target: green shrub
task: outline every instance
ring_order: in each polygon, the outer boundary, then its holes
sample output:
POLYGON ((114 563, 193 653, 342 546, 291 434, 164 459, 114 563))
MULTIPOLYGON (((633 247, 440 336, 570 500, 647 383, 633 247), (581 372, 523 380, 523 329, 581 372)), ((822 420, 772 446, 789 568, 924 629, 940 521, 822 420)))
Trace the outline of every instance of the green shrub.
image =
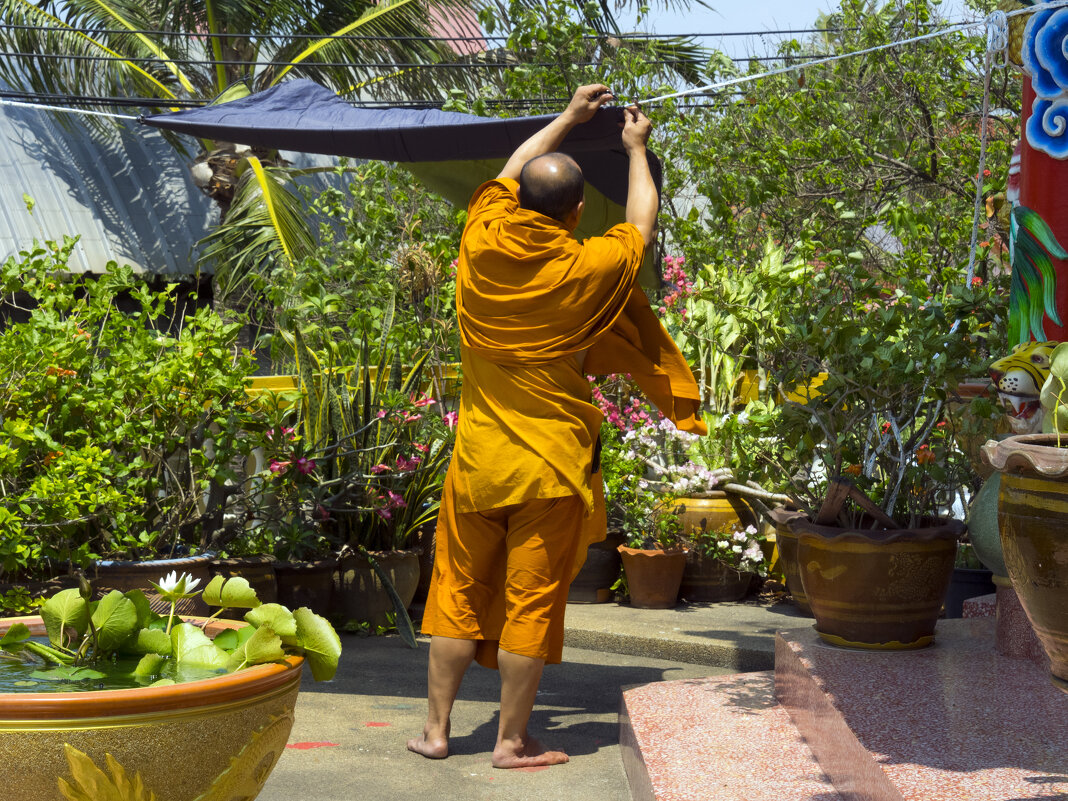
POLYGON ((238 324, 224 324, 210 309, 199 309, 178 322, 172 318, 175 285, 152 292, 129 269, 110 264, 100 278, 62 277, 76 240, 68 238, 62 244, 46 242, 7 260, 0 269, 0 285, 5 295, 21 292, 28 298, 29 320, 9 324, 0 334, 0 577, 25 578, 51 574, 101 558, 131 558, 160 555, 203 546, 222 523, 224 503, 241 481, 231 465, 253 445, 241 431, 257 427, 256 413, 246 405, 244 386, 250 367, 248 354, 234 352, 238 324), (117 308, 121 297, 129 297, 134 310, 125 314, 117 308))

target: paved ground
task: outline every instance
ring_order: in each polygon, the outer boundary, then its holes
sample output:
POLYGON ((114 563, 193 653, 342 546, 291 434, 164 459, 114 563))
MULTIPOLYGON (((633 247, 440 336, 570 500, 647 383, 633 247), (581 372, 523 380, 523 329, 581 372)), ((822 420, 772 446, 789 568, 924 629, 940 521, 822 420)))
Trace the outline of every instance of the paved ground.
POLYGON ((475 666, 468 673, 453 715, 452 756, 443 761, 427 760, 405 751, 405 740, 420 730, 425 716, 426 639, 416 651, 406 648, 397 637, 365 638, 343 635, 342 663, 336 680, 318 685, 306 676, 289 745, 259 798, 264 801, 351 801, 358 799, 398 801, 572 801, 627 801, 630 795, 620 757, 618 715, 622 689, 633 685, 771 668, 773 631, 812 624, 789 605, 781 604, 715 604, 686 606, 673 610, 640 610, 614 604, 569 605, 567 644, 563 664, 547 667, 531 726, 547 744, 567 751, 573 760, 565 766, 520 772, 493 770, 488 761, 496 730, 497 673, 475 666))

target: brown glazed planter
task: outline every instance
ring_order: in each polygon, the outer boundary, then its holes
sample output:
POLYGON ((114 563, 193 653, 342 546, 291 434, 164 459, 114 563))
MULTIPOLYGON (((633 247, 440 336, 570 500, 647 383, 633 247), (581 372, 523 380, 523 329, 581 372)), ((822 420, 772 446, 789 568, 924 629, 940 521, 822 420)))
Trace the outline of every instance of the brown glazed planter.
POLYGON ((306 607, 326 618, 330 613, 334 586, 334 574, 337 568, 337 560, 329 559, 309 562, 274 562, 274 568, 277 587, 278 602, 292 610, 302 607, 306 607))
POLYGON ((747 595, 755 577, 754 573, 740 571, 714 559, 704 556, 695 550, 689 550, 678 595, 687 602, 728 602, 741 600, 747 595))
POLYGON ((1051 663, 1051 677, 1055 685, 1068 692, 1068 435, 1060 437, 1065 447, 1058 447, 1056 434, 1035 434, 1010 437, 999 442, 991 440, 983 448, 983 455, 1001 475, 998 515, 1004 560, 1012 585, 1051 663))
POLYGON ((798 537, 798 563, 801 580, 816 621, 816 631, 823 640, 837 646, 883 650, 905 650, 925 647, 933 641, 936 625, 951 578, 958 540, 964 525, 956 520, 930 519, 923 528, 891 530, 849 529, 817 525, 797 516, 786 523, 798 537))
MULTIPOLYGON (((336 573, 332 604, 335 616, 345 621, 369 622, 374 626, 385 626, 389 624, 387 614, 394 611, 394 604, 366 558, 358 555, 344 557, 339 561, 336 573)), ((416 550, 370 552, 372 556, 386 573, 406 608, 411 606, 417 589, 420 575, 419 554, 416 550)))
MULTIPOLYGON (((756 526, 758 521, 752 507, 738 495, 714 490, 701 497, 686 497, 678 499, 680 527, 684 537, 693 540, 703 533, 719 531, 732 527, 756 526)), ((693 602, 738 601, 747 594, 753 578, 753 573, 743 573, 710 559, 704 558, 694 547, 688 552, 679 593, 685 600, 693 602)))
POLYGON ((789 527, 789 521, 795 518, 805 520, 805 515, 799 511, 778 507, 771 511, 770 516, 775 524, 776 540, 781 568, 786 586, 795 605, 807 615, 813 614, 801 580, 797 555, 798 545, 798 535, 789 527))
MULTIPOLYGON (((122 766, 130 779, 139 774, 145 790, 172 801, 255 799, 282 752, 289 737, 304 658, 291 656, 283 663, 263 665, 209 679, 168 686, 86 692, 0 693, 0 763, 10 768, 2 792, 3 801, 65 801, 57 780, 75 781, 65 751, 65 743, 87 755, 99 769, 111 776, 105 754, 122 766)), ((40 617, 0 619, 0 636, 15 622, 25 622, 35 634, 45 634, 40 617)), ((209 625, 209 633, 245 624, 235 621, 217 621, 209 625)))
POLYGON ((621 544, 617 549, 620 553, 630 595, 630 604, 635 607, 660 609, 674 607, 677 603, 682 576, 686 561, 686 551, 681 549, 666 551, 658 549, 635 549, 621 544))
MULTIPOLYGON (((182 558, 144 561, 100 561, 95 564, 95 573, 92 582, 96 590, 117 590, 124 592, 134 589, 141 589, 148 599, 151 607, 157 614, 167 614, 170 610, 170 603, 160 598, 150 585, 150 580, 157 583, 172 571, 178 574, 187 573, 200 582, 197 589, 202 590, 211 579, 211 558, 203 555, 182 558)), ((179 601, 176 609, 179 614, 207 616, 213 612, 202 599, 199 591, 196 597, 179 601)))

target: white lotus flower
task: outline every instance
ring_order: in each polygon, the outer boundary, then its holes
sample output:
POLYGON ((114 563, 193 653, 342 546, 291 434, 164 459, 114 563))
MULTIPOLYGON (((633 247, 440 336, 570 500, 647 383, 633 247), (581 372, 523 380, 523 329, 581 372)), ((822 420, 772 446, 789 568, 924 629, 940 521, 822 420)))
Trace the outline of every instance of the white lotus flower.
POLYGON ((193 597, 195 588, 199 585, 201 579, 195 579, 188 573, 183 573, 179 576, 175 571, 173 571, 156 583, 150 582, 157 590, 160 596, 169 602, 173 603, 181 599, 193 597))

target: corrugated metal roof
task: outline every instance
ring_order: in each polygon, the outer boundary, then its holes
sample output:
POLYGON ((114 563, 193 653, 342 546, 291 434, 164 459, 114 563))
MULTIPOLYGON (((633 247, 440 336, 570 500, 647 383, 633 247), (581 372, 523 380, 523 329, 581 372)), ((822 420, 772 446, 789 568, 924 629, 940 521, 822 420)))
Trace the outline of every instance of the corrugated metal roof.
POLYGON ((72 272, 102 273, 109 260, 131 265, 138 272, 177 276, 196 272, 192 246, 207 233, 219 214, 210 200, 195 188, 184 159, 159 135, 129 120, 123 129, 106 134, 93 131, 75 117, 67 127, 59 124, 51 112, 32 108, 0 105, 0 209, 0 260, 27 248, 35 238, 61 240, 64 235, 81 235, 69 265, 72 272), (36 201, 31 215, 25 208, 24 194, 36 201))

